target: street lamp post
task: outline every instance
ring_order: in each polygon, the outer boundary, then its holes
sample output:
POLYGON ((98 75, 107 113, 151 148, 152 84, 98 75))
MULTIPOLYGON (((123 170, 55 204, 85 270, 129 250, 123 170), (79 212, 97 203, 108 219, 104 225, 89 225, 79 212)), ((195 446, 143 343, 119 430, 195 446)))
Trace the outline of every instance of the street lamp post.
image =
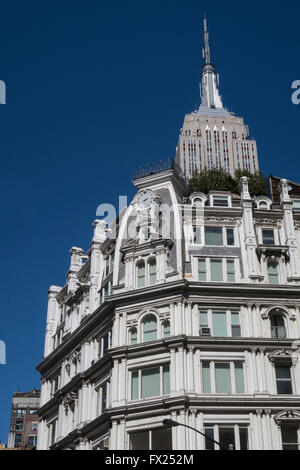
MULTIPOLYGON (((222 450, 221 445, 219 442, 211 438, 211 437, 204 433, 192 427, 185 424, 180 423, 171 419, 164 419, 163 421, 163 425, 166 427, 175 427, 182 426, 190 429, 198 433, 203 436, 207 439, 211 441, 215 444, 217 444, 220 448, 220 450, 222 450)), ((233 445, 229 445, 227 449, 222 449, 225 450, 233 450, 233 445)))

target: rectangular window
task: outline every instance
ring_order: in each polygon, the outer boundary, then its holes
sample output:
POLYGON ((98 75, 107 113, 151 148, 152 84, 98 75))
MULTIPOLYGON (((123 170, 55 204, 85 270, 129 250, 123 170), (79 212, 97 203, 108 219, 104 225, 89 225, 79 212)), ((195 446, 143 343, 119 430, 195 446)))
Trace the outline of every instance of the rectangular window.
POLYGON ((223 282, 223 264, 221 259, 212 259, 210 260, 211 276, 211 281, 214 282, 223 282))
POLYGON ((291 370, 290 366, 284 365, 276 365, 275 368, 276 373, 277 393, 280 394, 291 394, 293 393, 292 386, 291 374, 291 370))
POLYGON ((18 430, 22 430, 23 428, 23 421, 16 421, 15 429, 18 430))
POLYGON ((22 434, 16 434, 15 437, 15 447, 17 447, 21 445, 22 443, 22 434))
POLYGON ((215 366, 215 375, 216 389, 216 393, 231 393, 231 383, 230 368, 230 364, 226 363, 216 363, 215 366))
POLYGON ((163 394, 165 395, 170 394, 170 368, 169 364, 163 366, 163 394))
POLYGON ((227 276, 227 282, 231 282, 234 283, 235 281, 235 265, 234 260, 226 260, 227 276))
POLYGON ((37 437, 35 436, 29 436, 28 441, 28 446, 34 447, 35 446, 36 446, 37 441, 37 437))
POLYGON ((262 229, 262 235, 263 245, 275 245, 274 232, 274 230, 270 229, 262 229))
POLYGON ((229 196, 213 196, 213 206, 218 207, 227 207, 229 206, 228 197, 229 196))
POLYGON ((244 386, 244 377, 243 364, 241 363, 235 363, 235 379, 236 393, 241 394, 245 393, 244 386))
POLYGON ((227 323, 226 312, 214 312, 212 313, 213 321, 213 335, 217 337, 226 337, 228 336, 227 329, 227 323))
POLYGON ((131 399, 134 400, 138 399, 139 397, 139 376, 138 371, 135 371, 131 373, 131 399))
POLYGON ((244 450, 248 450, 248 427, 244 426, 238 426, 238 433, 235 432, 235 426, 229 425, 206 425, 204 428, 206 436, 218 441, 220 445, 214 443, 206 437, 205 442, 205 450, 226 450, 233 449, 244 450), (218 436, 215 436, 216 427, 218 431, 218 436))
POLYGON ((208 328, 208 315, 206 311, 201 311, 199 316, 200 322, 199 326, 201 327, 199 328, 208 328))
POLYGON ((204 259, 198 259, 198 280, 201 281, 205 281, 207 280, 206 271, 206 260, 204 259))
POLYGON ((232 337, 240 337, 241 335, 240 318, 239 313, 231 313, 231 331, 232 337))
POLYGON ((148 431, 136 432, 130 434, 130 450, 172 450, 172 429, 161 429, 156 429, 148 431))
POLYGON ((131 398, 132 400, 151 397, 154 396, 166 395, 170 393, 170 367, 168 363, 166 365, 143 369, 137 371, 131 372, 131 398))
POLYGON ((294 201, 293 204, 293 209, 297 211, 299 211, 300 209, 300 200, 296 201, 294 201))
POLYGON ((147 398, 153 396, 159 396, 160 394, 160 372, 159 367, 155 367, 157 368, 154 368, 142 370, 142 398, 147 398))
POLYGON ((203 393, 211 393, 211 389, 210 370, 210 363, 208 362, 203 362, 202 365, 202 381, 203 393))
POLYGON ((233 246, 235 245, 234 234, 234 229, 232 228, 227 228, 226 230, 227 246, 233 246))
POLYGON ((270 284, 278 284, 279 282, 278 268, 278 264, 275 262, 269 262, 268 265, 268 279, 270 284))
POLYGON ((223 246, 223 240, 222 227, 205 227, 205 245, 216 246, 223 246))
POLYGON ((282 449, 285 450, 299 450, 300 446, 298 442, 298 440, 299 424, 284 424, 281 429, 282 439, 282 449))

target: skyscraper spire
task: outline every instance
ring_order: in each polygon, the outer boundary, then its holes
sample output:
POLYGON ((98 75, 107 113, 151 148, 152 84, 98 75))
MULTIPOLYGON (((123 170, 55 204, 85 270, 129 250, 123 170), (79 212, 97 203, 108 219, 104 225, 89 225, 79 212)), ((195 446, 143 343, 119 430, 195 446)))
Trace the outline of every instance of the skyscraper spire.
POLYGON ((207 24, 206 13, 204 16, 204 39, 205 47, 203 57, 204 55, 205 62, 206 64, 210 64, 210 55, 209 38, 209 34, 207 28, 207 24))
POLYGON ((214 65, 211 63, 209 41, 209 34, 207 28, 207 20, 205 15, 204 18, 204 42, 205 48, 203 51, 203 56, 205 60, 205 63, 202 67, 202 79, 200 87, 201 102, 200 111, 202 107, 203 108, 218 109, 223 109, 222 101, 219 93, 218 86, 218 81, 217 76, 214 65))

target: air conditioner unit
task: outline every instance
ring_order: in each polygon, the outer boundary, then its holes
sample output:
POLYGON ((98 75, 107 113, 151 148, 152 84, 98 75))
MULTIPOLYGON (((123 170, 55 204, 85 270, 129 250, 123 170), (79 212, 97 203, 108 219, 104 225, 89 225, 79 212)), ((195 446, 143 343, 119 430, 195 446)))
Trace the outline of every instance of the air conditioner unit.
POLYGON ((200 335, 203 336, 211 336, 211 332, 210 328, 204 327, 202 328, 200 328, 200 335))

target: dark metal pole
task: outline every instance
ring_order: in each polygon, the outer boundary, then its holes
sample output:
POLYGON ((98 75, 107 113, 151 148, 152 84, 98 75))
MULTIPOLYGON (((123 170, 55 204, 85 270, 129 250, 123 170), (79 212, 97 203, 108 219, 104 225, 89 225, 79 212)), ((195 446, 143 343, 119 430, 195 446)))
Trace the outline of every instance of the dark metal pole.
POLYGON ((190 426, 174 421, 170 419, 167 419, 163 420, 163 425, 167 427, 167 426, 172 427, 182 426, 190 429, 198 433, 203 436, 207 439, 218 445, 220 445, 219 446, 221 450, 221 444, 217 441, 216 441, 206 434, 190 426))

